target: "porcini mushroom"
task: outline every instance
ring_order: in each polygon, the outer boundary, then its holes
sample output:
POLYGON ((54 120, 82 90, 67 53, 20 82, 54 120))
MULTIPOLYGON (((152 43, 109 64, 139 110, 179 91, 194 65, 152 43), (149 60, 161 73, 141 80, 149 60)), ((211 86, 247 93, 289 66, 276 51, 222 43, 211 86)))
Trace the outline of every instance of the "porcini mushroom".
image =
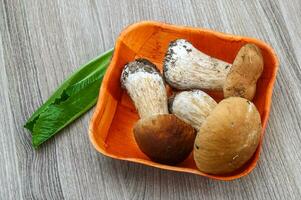
POLYGON ((199 129, 209 114, 215 107, 217 105, 216 101, 207 94, 204 92, 200 90, 193 90, 189 91, 184 91, 177 93, 169 99, 169 111, 174 114, 181 119, 191 125, 197 130, 199 130, 199 129))
POLYGON ((188 124, 178 118, 172 114, 167 114, 161 115, 154 115, 150 117, 140 119, 137 123, 134 128, 135 139, 141 150, 149 157, 154 161, 161 163, 170 164, 176 164, 183 161, 190 153, 193 148, 194 141, 196 134, 195 130, 188 124))
POLYGON ((193 89, 202 89, 220 91, 224 91, 224 97, 235 96, 239 96, 251 100, 254 96, 256 88, 256 83, 262 72, 263 68, 263 60, 260 49, 255 44, 247 44, 240 49, 234 61, 233 66, 229 63, 223 61, 209 56, 195 48, 191 43, 183 39, 180 39, 170 42, 164 61, 163 68, 163 74, 167 83, 174 88, 182 90, 193 89))
POLYGON ((149 61, 141 58, 127 64, 124 68, 121 75, 121 86, 126 89, 129 95, 133 101, 137 110, 139 114, 140 118, 145 118, 152 115, 163 114, 168 114, 167 95, 163 79, 159 71, 155 65, 149 61))
POLYGON ((163 79, 155 65, 146 59, 136 59, 136 60, 127 64, 124 68, 121 75, 121 86, 126 89, 128 93, 135 105, 141 119, 136 124, 133 129, 136 142, 139 147, 148 157, 157 162, 168 164, 176 164, 184 160, 189 155, 192 150, 196 133, 193 127, 178 118, 174 115, 168 113, 167 95, 163 79))
POLYGON ((228 74, 224 84, 223 90, 225 98, 232 96, 238 96, 243 97, 247 99, 252 100, 255 94, 256 90, 256 85, 257 81, 261 75, 263 70, 263 58, 260 49, 256 45, 252 44, 245 44, 239 51, 228 74))
POLYGON ((231 97, 221 101, 212 111, 203 124, 200 129, 195 140, 194 151, 193 150, 194 159, 199 170, 206 173, 215 174, 225 174, 230 173, 238 169, 250 159, 254 153, 258 145, 262 128, 260 116, 254 104, 245 98, 235 97, 231 97))

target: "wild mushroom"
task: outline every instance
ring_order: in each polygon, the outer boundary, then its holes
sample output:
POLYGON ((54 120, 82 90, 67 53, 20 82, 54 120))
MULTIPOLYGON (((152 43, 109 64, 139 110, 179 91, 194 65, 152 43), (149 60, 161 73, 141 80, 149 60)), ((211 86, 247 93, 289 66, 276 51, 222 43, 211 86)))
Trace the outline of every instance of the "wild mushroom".
POLYGON ((223 90, 225 98, 232 96, 238 96, 243 97, 247 99, 252 100, 255 94, 256 90, 256 85, 257 81, 261 75, 263 70, 263 58, 260 49, 256 45, 252 44, 245 44, 239 51, 228 74, 224 84, 223 90))
POLYGON ((254 96, 256 88, 256 83, 262 72, 263 68, 263 59, 259 48, 253 44, 247 44, 242 47, 235 58, 233 65, 218 59, 214 58, 203 53, 197 49, 189 42, 183 39, 180 39, 170 42, 164 61, 163 68, 163 72, 166 82, 174 88, 182 90, 193 89, 202 89, 220 91, 224 91, 224 97, 235 96, 239 96, 251 100, 254 96))
POLYGON ((126 89, 137 109, 141 119, 137 122, 133 130, 135 139, 139 147, 148 157, 157 162, 168 164, 176 164, 184 160, 189 155, 192 150, 196 133, 193 127, 179 119, 174 115, 168 113, 167 96, 163 79, 160 74, 155 65, 146 59, 136 59, 136 60, 127 64, 122 71, 121 82, 122 87, 126 89))
POLYGON ((136 60, 127 64, 124 68, 121 75, 121 86, 126 89, 129 95, 133 101, 137 110, 139 114, 140 118, 145 118, 152 115, 163 114, 168 114, 167 95, 163 79, 159 71, 155 65, 149 61, 145 59, 136 59, 136 60))
POLYGON ((137 123, 134 128, 134 133, 135 139, 141 150, 149 157, 153 160, 160 163, 171 164, 176 164, 181 162, 189 155, 193 148, 194 141, 196 134, 195 130, 188 124, 178 118, 172 114, 154 115, 150 117, 140 119, 137 123))
POLYGON ((193 154, 194 154, 194 159, 199 170, 206 173, 215 174, 224 174, 233 172, 245 164, 253 155, 258 145, 262 128, 260 116, 254 104, 246 99, 238 97, 231 97, 221 101, 213 110, 202 125, 196 137, 193 154))
POLYGON ((169 111, 187 123, 191 125, 198 131, 202 124, 210 113, 215 107, 217 105, 216 101, 207 94, 204 92, 200 90, 193 90, 191 91, 184 91, 177 93, 169 99, 169 111))

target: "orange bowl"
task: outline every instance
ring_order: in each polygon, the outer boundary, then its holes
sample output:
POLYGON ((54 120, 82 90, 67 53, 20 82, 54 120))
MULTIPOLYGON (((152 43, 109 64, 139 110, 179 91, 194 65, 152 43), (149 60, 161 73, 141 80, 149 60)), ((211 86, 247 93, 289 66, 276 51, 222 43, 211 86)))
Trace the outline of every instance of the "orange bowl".
MULTIPOLYGON (((272 48, 262 41, 257 39, 226 34, 206 29, 172 25, 158 22, 148 21, 144 21, 129 26, 123 30, 117 40, 113 56, 102 83, 100 90, 98 102, 89 126, 89 136, 93 145, 100 153, 113 158, 139 163, 163 169, 181 172, 186 172, 221 180, 232 180, 246 175, 254 169, 258 160, 262 143, 263 135, 267 122, 270 110, 272 93, 278 67, 278 60, 272 48), (142 57, 148 59, 157 65, 160 70, 162 70, 162 62, 169 43, 169 42, 179 38, 183 38, 188 40, 198 49, 207 54, 225 61, 232 63, 240 47, 246 43, 253 43, 257 45, 261 48, 264 60, 264 68, 263 73, 257 84, 257 91, 253 101, 258 109, 260 113, 263 126, 260 143, 253 157, 240 169, 230 174, 224 175, 213 175, 200 172, 197 168, 191 155, 183 162, 175 166, 171 166, 157 163, 150 160, 146 155, 141 152, 136 143, 133 136, 133 125, 138 120, 138 116, 134 106, 128 95, 120 86, 120 78, 121 72, 125 64, 137 58, 142 57)), ((219 102, 221 93, 208 93, 219 102)))

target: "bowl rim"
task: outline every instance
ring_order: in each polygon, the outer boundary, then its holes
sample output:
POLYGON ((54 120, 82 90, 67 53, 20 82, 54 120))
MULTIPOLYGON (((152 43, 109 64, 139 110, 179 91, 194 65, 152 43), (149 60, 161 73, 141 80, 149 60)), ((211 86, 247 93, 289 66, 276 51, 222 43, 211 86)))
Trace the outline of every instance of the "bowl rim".
MULTIPOLYGON (((90 141, 95 149, 104 155, 115 159, 128 161, 162 169, 180 172, 184 172, 198 175, 218 180, 228 181, 240 178, 249 174, 256 167, 260 154, 262 146, 264 133, 265 131, 270 112, 272 99, 272 94, 274 87, 276 79, 277 72, 279 68, 279 61, 277 56, 273 48, 263 41, 255 38, 225 33, 220 32, 205 28, 177 25, 156 21, 141 21, 129 25, 123 29, 116 41, 114 49, 119 49, 123 38, 130 32, 134 30, 138 27, 145 26, 157 26, 163 28, 177 30, 179 33, 182 30, 190 30, 194 32, 199 31, 206 32, 219 38, 224 40, 231 41, 247 40, 249 42, 259 44, 265 47, 271 55, 275 66, 272 74, 270 83, 267 89, 266 96, 266 100, 264 109, 266 113, 266 116, 262 122, 262 131, 260 141, 258 145, 257 149, 253 156, 255 156, 253 160, 245 170, 237 174, 229 176, 216 175, 208 174, 202 172, 196 169, 187 168, 183 167, 166 165, 149 161, 146 162, 146 160, 137 158, 125 157, 118 156, 108 152, 100 147, 95 138, 93 132, 97 117, 104 111, 98 108, 105 108, 107 101, 103 100, 107 99, 106 94, 107 90, 107 86, 110 79, 110 75, 114 69, 114 67, 117 61, 119 56, 119 52, 114 50, 113 56, 103 79, 100 89, 97 104, 91 119, 90 121, 88 133, 90 141), (100 102, 99 99, 102 99, 100 102)), ((104 142, 104 146, 106 145, 104 142)))

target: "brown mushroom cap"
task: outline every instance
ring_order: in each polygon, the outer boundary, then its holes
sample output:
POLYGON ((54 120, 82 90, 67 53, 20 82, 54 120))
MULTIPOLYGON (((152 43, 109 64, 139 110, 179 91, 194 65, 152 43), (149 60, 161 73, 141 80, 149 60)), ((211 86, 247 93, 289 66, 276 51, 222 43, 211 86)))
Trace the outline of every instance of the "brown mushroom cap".
POLYGON ((252 100, 255 94, 256 90, 256 85, 257 81, 261 75, 263 70, 264 61, 260 49, 254 44, 245 44, 239 51, 228 74, 223 88, 224 96, 226 98, 232 96, 237 96, 245 98, 249 100, 252 100))
POLYGON ((224 174, 232 172, 239 168, 251 158, 255 151, 258 145, 262 128, 261 123, 260 116, 254 104, 246 99, 238 97, 230 97, 220 102, 213 110, 201 127, 196 138, 194 148, 194 159, 199 170, 206 173, 215 174, 224 174))
POLYGON ((156 115, 141 119, 137 122, 134 128, 134 133, 135 139, 140 149, 152 160, 156 162, 167 164, 176 164, 182 161, 189 155, 193 148, 194 141, 196 134, 195 129, 188 124, 179 119, 173 114, 164 114, 162 115, 156 115))

